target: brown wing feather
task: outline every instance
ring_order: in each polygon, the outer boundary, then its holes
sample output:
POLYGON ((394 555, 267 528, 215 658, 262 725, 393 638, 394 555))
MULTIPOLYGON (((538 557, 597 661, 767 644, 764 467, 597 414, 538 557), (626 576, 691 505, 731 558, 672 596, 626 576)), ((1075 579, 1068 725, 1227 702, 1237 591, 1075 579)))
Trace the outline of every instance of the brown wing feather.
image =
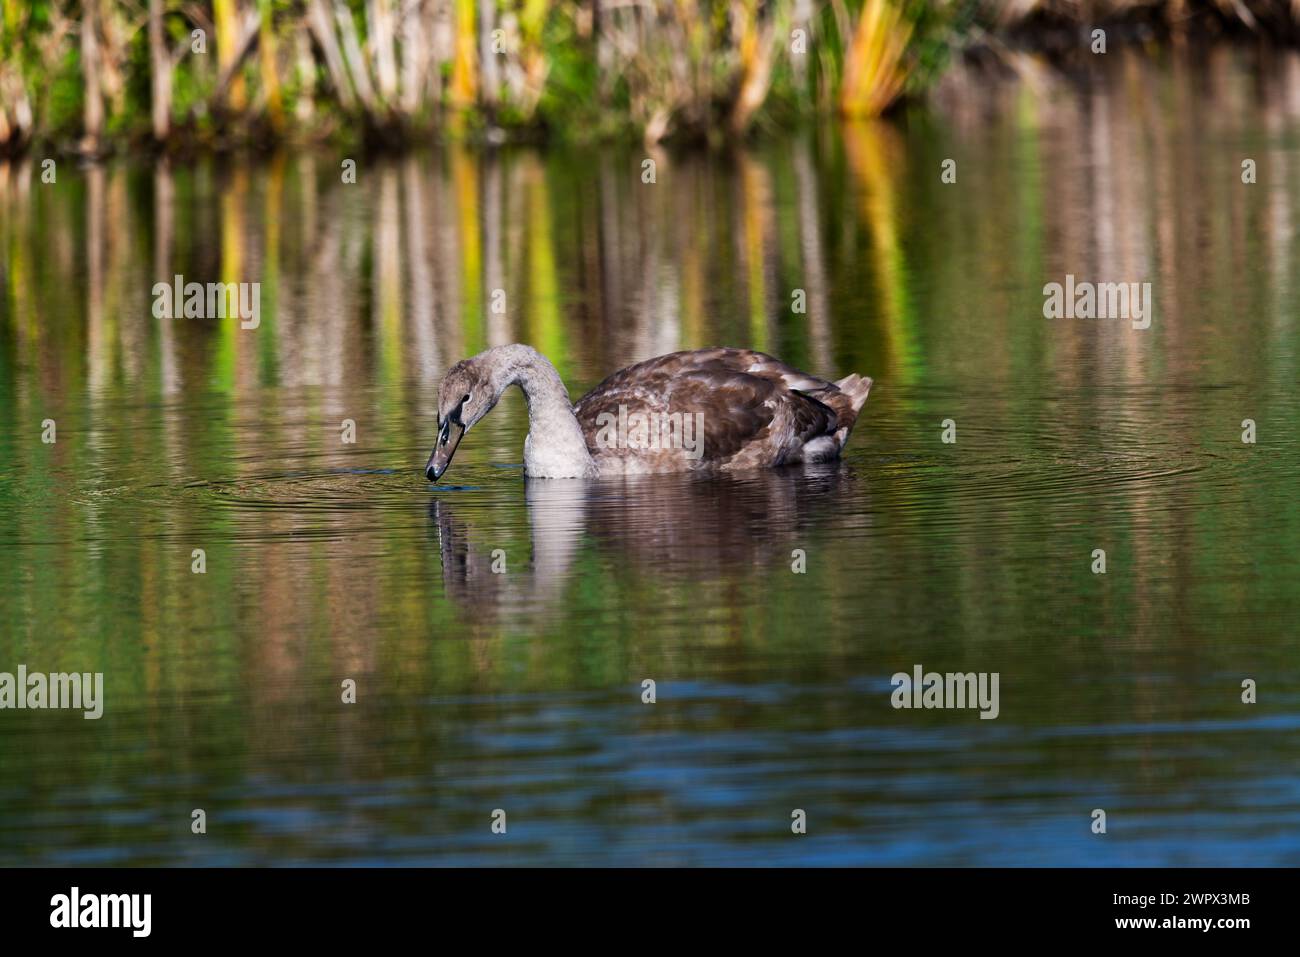
POLYGON ((794 432, 803 444, 818 436, 831 434, 838 426, 839 416, 836 410, 822 400, 816 395, 794 390, 791 394, 790 406, 794 420, 794 432))
MULTIPOLYGON (((595 440, 602 414, 618 415, 621 406, 632 413, 703 413, 704 449, 702 457, 683 466, 758 467, 781 463, 794 455, 813 437, 832 434, 838 426, 838 389, 832 384, 794 369, 766 354, 741 349, 713 349, 669 354, 640 363, 614 373, 579 400, 574 409, 595 457, 632 453, 644 460, 646 453, 595 447, 595 440)), ((662 449, 653 455, 686 458, 681 449, 662 449)))

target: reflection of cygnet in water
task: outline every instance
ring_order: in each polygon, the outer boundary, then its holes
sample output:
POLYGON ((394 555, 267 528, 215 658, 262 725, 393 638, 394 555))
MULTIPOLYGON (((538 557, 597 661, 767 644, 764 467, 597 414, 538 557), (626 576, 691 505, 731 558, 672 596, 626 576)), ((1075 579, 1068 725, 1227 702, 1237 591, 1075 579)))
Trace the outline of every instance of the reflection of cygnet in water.
POLYGON ((587 480, 576 480, 562 483, 540 481, 527 483, 525 490, 531 555, 522 555, 508 548, 505 535, 492 536, 487 524, 469 520, 467 516, 484 513, 478 509, 457 509, 441 497, 430 502, 430 517, 438 538, 444 584, 448 596, 458 603, 474 604, 485 611, 517 602, 546 603, 563 588, 586 529, 587 480))
POLYGON ((507 549, 506 532, 493 531, 492 511, 451 504, 441 496, 430 504, 430 515, 438 536, 446 594, 458 603, 473 603, 479 616, 514 605, 545 605, 562 597, 583 547, 593 547, 597 556, 632 574, 713 580, 747 568, 789 568, 794 549, 809 547, 812 537, 832 525, 869 521, 864 498, 845 495, 856 482, 851 471, 838 462, 728 476, 664 475, 565 481, 527 480, 525 494, 531 552, 528 557, 507 549))

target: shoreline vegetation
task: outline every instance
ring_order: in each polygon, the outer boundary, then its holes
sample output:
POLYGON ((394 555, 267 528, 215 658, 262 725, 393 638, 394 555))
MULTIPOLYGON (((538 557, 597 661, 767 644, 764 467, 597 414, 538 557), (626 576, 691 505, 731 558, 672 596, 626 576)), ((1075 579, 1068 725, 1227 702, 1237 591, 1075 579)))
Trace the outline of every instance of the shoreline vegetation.
POLYGON ((1293 44, 1300 38, 1300 5, 1286 0, 572 0, 0 0, 0 157, 41 150, 93 158, 132 149, 179 153, 322 142, 389 149, 444 139, 493 144, 516 141, 724 143, 813 117, 876 118, 931 90, 957 60, 1013 71, 1026 52, 1065 64, 1093 54, 1093 29, 1107 30, 1107 43, 1202 42, 1233 36, 1293 44))

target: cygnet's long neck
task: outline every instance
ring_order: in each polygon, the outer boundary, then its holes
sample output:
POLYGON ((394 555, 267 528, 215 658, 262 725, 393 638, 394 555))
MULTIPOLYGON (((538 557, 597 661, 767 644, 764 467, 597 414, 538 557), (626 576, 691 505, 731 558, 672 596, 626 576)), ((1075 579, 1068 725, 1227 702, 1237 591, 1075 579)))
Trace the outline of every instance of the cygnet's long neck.
POLYGON ((534 348, 521 345, 501 346, 506 371, 502 390, 516 383, 525 394, 529 415, 529 431, 524 450, 525 474, 531 477, 562 478, 593 476, 597 470, 572 407, 566 387, 551 362, 534 348))

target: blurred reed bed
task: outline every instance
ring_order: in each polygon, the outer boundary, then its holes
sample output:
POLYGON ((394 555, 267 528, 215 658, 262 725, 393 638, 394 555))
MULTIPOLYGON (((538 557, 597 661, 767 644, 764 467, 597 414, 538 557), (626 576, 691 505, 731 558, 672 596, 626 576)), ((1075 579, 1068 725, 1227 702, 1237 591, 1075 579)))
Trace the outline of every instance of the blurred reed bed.
POLYGON ((872 0, 781 0, 576 0, 213 0, 206 2, 99 0, 0 0, 0 151, 14 152, 42 139, 94 155, 116 140, 193 143, 346 136, 397 142, 439 132, 455 136, 547 135, 574 138, 642 137, 647 140, 745 135, 760 117, 841 108, 854 115, 881 113, 933 69, 959 4, 872 0))
POLYGON ((786 125, 810 113, 872 118, 933 85, 956 50, 1049 34, 1078 47, 1078 29, 1102 22, 1130 20, 1211 34, 1231 27, 1292 38, 1300 11, 1294 0, 674 0, 0 0, 0 153, 19 153, 35 143, 94 156, 118 145, 214 146, 328 139, 386 145, 426 140, 432 135, 493 141, 509 138, 737 140, 759 126, 786 125))

